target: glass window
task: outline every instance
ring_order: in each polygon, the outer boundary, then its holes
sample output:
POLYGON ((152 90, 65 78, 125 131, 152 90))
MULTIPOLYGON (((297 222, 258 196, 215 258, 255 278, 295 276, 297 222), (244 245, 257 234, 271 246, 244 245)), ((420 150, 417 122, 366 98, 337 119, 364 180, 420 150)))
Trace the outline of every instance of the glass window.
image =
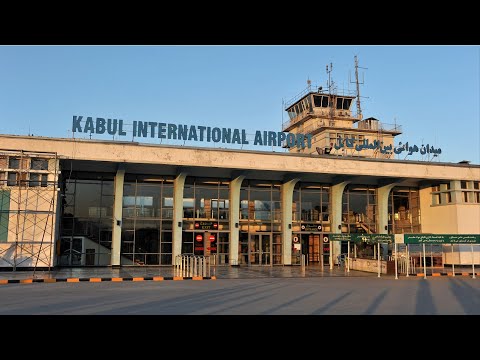
POLYGON ((48 183, 48 175, 46 174, 44 174, 30 173, 30 177, 29 184, 30 187, 38 187, 36 186, 46 187, 48 183))
POLYGON ((31 187, 35 187, 40 186, 40 174, 34 173, 30 173, 30 177, 29 186, 31 187))
POLYGON ((329 106, 329 98, 327 96, 323 96, 322 99, 322 107, 326 107, 325 108, 329 106))
POLYGON ((17 173, 13 172, 9 172, 8 175, 7 182, 7 186, 16 186, 17 184, 17 173))
POLYGON ((363 186, 358 186, 348 185, 343 193, 342 200, 343 205, 342 212, 343 222, 347 228, 347 232, 354 233, 376 233, 376 189, 371 188, 367 188, 363 186))
POLYGON ((46 159, 32 159, 31 162, 31 167, 29 167, 33 170, 48 170, 48 160, 46 159))
POLYGON ((9 168, 12 169, 19 169, 20 167, 20 158, 10 157, 9 160, 9 168))
POLYGON ((352 99, 344 99, 343 105, 343 109, 345 110, 349 110, 351 102, 352 102, 352 99))
POLYGON ((337 98, 336 109, 342 109, 343 105, 343 98, 337 98))

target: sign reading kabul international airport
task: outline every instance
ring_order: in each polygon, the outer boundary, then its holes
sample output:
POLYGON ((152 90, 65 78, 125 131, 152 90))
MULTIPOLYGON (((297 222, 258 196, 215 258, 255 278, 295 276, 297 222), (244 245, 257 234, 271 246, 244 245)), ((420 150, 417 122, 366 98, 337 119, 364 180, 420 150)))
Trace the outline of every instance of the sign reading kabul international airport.
POLYGON ((362 242, 370 244, 381 243, 392 243, 394 240, 394 235, 388 234, 329 234, 330 241, 346 241, 358 243, 362 243, 362 242))
POLYGON ((407 244, 465 244, 475 244, 480 243, 480 234, 404 234, 404 243, 407 244))
MULTIPOLYGON (((133 137, 168 139, 188 141, 202 141, 218 143, 237 144, 243 145, 250 144, 245 129, 211 127, 205 126, 187 125, 159 122, 133 121, 133 137)), ((106 134, 114 136, 127 136, 126 125, 122 119, 111 119, 87 117, 81 116, 73 116, 72 128, 72 132, 95 134, 106 134)), ((266 131, 256 130, 254 138, 253 145, 266 146, 282 146, 283 141, 288 147, 311 148, 312 134, 300 134, 270 131, 266 131)))

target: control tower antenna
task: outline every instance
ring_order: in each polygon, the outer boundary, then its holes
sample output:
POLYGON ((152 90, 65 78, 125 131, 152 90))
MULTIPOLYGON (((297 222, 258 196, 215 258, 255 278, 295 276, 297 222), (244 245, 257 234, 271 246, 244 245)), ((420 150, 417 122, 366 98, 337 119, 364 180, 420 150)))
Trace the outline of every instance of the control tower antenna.
POLYGON ((329 65, 326 66, 326 71, 328 74, 328 84, 329 94, 331 94, 333 83, 332 84, 331 73, 333 68, 333 64, 331 62, 329 67, 329 65))
POLYGON ((357 116, 360 121, 362 118, 361 102, 360 97, 361 99, 360 92, 360 85, 365 83, 364 82, 363 75, 362 73, 362 82, 359 81, 358 68, 366 69, 368 68, 363 68, 358 66, 358 59, 356 55, 354 56, 355 66, 355 75, 356 93, 357 99, 356 103, 357 107, 357 116))
POLYGON ((326 66, 326 71, 328 74, 328 85, 329 107, 330 122, 330 126, 334 126, 334 104, 333 87, 333 83, 331 75, 333 67, 333 63, 329 63, 331 64, 326 66))

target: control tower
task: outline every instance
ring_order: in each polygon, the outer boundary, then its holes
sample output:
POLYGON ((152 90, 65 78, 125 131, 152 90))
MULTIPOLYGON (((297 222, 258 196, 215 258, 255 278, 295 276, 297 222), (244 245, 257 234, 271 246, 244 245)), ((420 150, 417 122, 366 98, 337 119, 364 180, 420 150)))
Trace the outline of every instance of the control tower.
POLYGON ((356 93, 339 93, 331 79, 332 64, 326 68, 329 76, 326 90, 321 86, 313 89, 309 79, 307 88, 285 104, 285 110, 288 114, 288 120, 282 124, 282 131, 286 132, 312 135, 312 148, 302 147, 289 148, 290 152, 312 153, 321 155, 342 156, 350 156, 372 158, 393 158, 394 137, 402 133, 401 126, 394 124, 386 124, 373 117, 363 118, 360 103, 360 96, 358 74, 358 61, 355 55, 356 93), (356 100, 356 112, 352 113, 352 103, 356 100))

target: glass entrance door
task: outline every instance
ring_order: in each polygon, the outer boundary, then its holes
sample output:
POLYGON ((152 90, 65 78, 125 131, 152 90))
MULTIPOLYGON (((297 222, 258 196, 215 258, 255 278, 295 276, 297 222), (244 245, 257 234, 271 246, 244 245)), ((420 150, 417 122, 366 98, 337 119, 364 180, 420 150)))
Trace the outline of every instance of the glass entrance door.
POLYGON ((302 239, 306 244, 308 241, 308 260, 309 264, 320 264, 321 244, 320 235, 318 234, 311 234, 305 235, 306 234, 302 235, 302 239))
POLYGON ((250 250, 249 248, 250 255, 249 257, 250 261, 250 265, 271 265, 271 234, 252 234, 250 242, 250 250))

